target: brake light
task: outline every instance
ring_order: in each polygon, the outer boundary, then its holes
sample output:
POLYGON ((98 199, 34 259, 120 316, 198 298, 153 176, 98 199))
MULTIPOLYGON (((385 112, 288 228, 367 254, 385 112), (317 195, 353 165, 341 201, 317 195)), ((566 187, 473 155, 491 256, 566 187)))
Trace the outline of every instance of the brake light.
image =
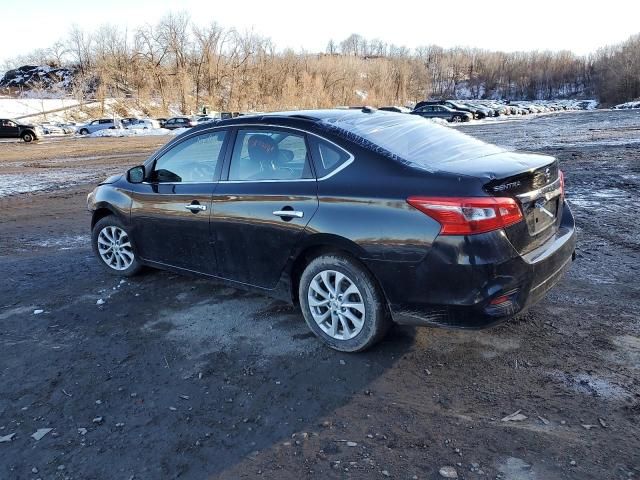
POLYGON ((407 203, 429 216, 441 224, 440 235, 466 235, 483 233, 504 228, 523 220, 523 216, 519 206, 513 198, 507 197, 421 197, 415 196, 407 198, 407 203))
POLYGON ((563 171, 559 170, 559 174, 561 193, 561 195, 564 199, 565 193, 565 188, 564 175, 563 171))

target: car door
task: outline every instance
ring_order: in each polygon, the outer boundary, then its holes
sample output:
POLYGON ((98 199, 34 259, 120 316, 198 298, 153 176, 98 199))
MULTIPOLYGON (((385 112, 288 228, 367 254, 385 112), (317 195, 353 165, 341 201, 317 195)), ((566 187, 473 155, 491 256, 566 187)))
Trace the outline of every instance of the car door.
POLYGON ((301 131, 276 127, 243 127, 237 129, 233 146, 230 145, 221 182, 213 195, 211 224, 218 262, 218 275, 224 278, 269 289, 275 287, 287 261, 306 226, 318 207, 317 186, 312 167, 306 135, 301 131))
POLYGON ((95 131, 99 130, 99 120, 94 120, 86 127, 89 131, 91 133, 95 132, 95 131))
POLYGON ((215 251, 212 244, 209 225, 212 195, 218 183, 227 136, 227 130, 219 129, 195 133, 187 137, 163 151, 149 164, 145 182, 138 184, 133 184, 131 214, 132 234, 137 252, 142 259, 191 271, 215 275, 216 269, 215 251))
POLYGON ((440 106, 434 106, 433 109, 434 110, 433 115, 435 117, 448 119, 450 117, 450 113, 447 109, 440 106))
POLYGON ((107 129, 114 127, 114 123, 113 120, 107 119, 101 119, 103 120, 99 120, 99 128, 100 130, 107 129))
POLYGON ((19 129, 17 125, 11 120, 6 119, 4 120, 0 120, 0 137, 5 138, 17 138, 19 133, 19 129))

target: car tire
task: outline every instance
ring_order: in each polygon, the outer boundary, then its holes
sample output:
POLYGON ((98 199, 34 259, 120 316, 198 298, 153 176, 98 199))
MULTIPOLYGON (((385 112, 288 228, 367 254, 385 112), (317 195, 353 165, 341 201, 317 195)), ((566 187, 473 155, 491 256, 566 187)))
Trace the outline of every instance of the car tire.
POLYGON ((22 139, 25 143, 29 143, 33 141, 35 138, 35 136, 30 132, 24 132, 21 137, 22 139))
POLYGON ((82 129, 79 131, 80 135, 86 135, 90 132, 86 129, 82 129))
POLYGON ((347 256, 336 254, 327 254, 313 259, 305 268, 300 278, 298 293, 300 305, 306 322, 313 333, 332 349, 345 352, 358 352, 368 349, 383 338, 391 324, 384 297, 372 275, 357 261, 347 256))
POLYGON ((454 115, 451 120, 451 122, 455 123, 459 123, 463 121, 463 120, 462 116, 458 115, 454 115))
POLYGON ((127 226, 114 215, 109 215, 99 220, 94 226, 92 230, 92 247, 100 263, 107 272, 113 275, 129 277, 135 275, 141 271, 142 265, 138 260, 133 241, 129 235, 127 226))

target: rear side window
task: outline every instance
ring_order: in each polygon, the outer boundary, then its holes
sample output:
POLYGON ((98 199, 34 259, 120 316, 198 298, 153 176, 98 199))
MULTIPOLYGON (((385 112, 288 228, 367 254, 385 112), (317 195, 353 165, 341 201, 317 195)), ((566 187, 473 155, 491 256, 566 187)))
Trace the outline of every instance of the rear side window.
POLYGON ((186 182, 197 183, 207 183, 215 181, 215 174, 225 137, 227 131, 218 131, 201 134, 190 138, 179 143, 166 152, 156 161, 150 178, 150 182, 167 183, 182 183, 186 182))
POLYGON ((311 142, 314 149, 314 163, 318 179, 328 175, 350 160, 351 156, 345 151, 333 144, 316 137, 310 137, 312 138, 311 142))
POLYGON ((292 180, 309 179, 313 178, 305 137, 299 134, 286 131, 261 129, 259 130, 239 129, 232 156, 229 173, 229 180, 238 181, 292 180))

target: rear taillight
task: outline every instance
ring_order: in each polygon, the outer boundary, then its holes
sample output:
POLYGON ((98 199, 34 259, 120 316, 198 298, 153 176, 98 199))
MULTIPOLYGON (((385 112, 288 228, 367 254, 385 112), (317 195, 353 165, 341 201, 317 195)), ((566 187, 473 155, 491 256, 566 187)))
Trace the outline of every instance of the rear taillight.
POLYGON ((487 232, 504 228, 523 220, 523 215, 514 198, 504 197, 423 197, 415 196, 407 199, 408 204, 426 214, 441 224, 440 235, 467 235, 487 232))
POLYGON ((564 197, 565 195, 565 189, 564 174, 560 169, 559 171, 559 175, 561 192, 561 196, 564 197))

